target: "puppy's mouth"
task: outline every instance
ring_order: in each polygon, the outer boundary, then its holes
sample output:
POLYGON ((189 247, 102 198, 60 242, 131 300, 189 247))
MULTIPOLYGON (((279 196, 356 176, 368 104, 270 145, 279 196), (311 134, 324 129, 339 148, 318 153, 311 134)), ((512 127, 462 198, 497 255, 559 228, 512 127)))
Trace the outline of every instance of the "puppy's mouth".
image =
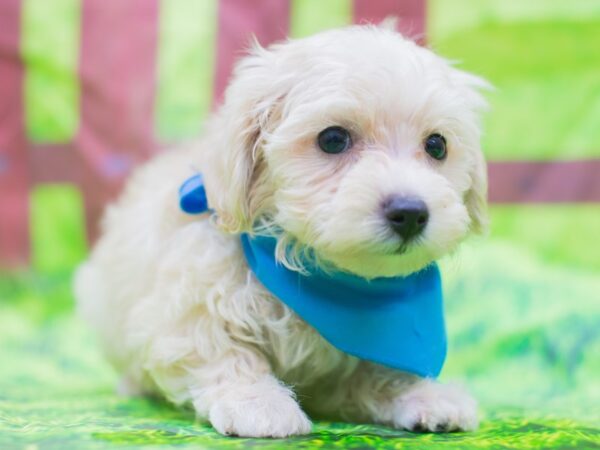
POLYGON ((411 250, 420 245, 422 241, 419 237, 415 237, 407 240, 403 240, 393 253, 397 255, 402 255, 407 253, 411 250))
POLYGON ((408 252, 409 246, 410 248, 410 243, 406 242, 402 242, 398 248, 396 249, 394 253, 397 255, 402 255, 408 252))

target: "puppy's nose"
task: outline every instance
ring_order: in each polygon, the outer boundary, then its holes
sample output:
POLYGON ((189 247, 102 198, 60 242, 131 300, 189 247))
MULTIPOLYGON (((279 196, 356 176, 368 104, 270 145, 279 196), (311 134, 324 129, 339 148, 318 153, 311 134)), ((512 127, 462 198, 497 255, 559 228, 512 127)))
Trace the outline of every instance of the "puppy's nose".
POLYGON ((406 241, 420 234, 425 228, 429 218, 429 214, 427 206, 422 200, 412 197, 392 197, 383 204, 383 212, 392 229, 406 241))

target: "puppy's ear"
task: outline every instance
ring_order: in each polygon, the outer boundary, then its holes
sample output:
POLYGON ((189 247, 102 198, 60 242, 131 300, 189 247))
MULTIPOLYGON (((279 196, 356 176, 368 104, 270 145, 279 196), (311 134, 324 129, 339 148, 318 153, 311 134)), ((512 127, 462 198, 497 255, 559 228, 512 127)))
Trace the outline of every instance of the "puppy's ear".
MULTIPOLYGON (((469 173, 471 185, 465 195, 464 200, 471 219, 471 230, 478 234, 485 234, 488 228, 487 203, 487 166, 478 144, 472 151, 472 163, 469 173)), ((492 90, 492 86, 485 80, 467 72, 452 68, 451 73, 452 81, 458 88, 471 116, 468 121, 472 124, 469 132, 473 134, 473 141, 479 143, 481 131, 480 118, 481 113, 487 109, 487 102, 480 93, 485 90, 492 90)))
POLYGON ((233 73, 232 80, 225 94, 225 101, 212 124, 205 173, 205 179, 209 204, 217 213, 217 224, 225 231, 232 233, 249 231, 266 198, 264 161, 261 147, 272 121, 275 107, 280 101, 282 88, 278 83, 274 68, 274 53, 264 49, 255 41, 249 55, 242 59, 237 65, 233 73))
POLYGON ((477 234, 486 234, 489 221, 487 211, 487 167, 485 161, 481 152, 478 149, 474 156, 473 165, 470 170, 471 186, 465 195, 464 199, 471 221, 471 230, 477 234))

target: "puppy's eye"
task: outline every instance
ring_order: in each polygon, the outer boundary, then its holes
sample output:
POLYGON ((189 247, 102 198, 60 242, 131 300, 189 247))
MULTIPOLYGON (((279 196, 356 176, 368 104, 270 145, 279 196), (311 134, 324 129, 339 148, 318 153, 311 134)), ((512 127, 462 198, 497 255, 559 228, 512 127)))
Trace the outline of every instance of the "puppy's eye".
POLYGON ((338 154, 348 149, 352 146, 352 142, 350 134, 347 130, 339 126, 334 126, 325 129, 319 133, 317 140, 320 149, 326 153, 331 154, 338 154))
POLYGON ((424 144, 425 151, 433 158, 440 161, 445 159, 447 155, 446 141, 444 137, 439 134, 435 133, 428 136, 425 141, 424 144))

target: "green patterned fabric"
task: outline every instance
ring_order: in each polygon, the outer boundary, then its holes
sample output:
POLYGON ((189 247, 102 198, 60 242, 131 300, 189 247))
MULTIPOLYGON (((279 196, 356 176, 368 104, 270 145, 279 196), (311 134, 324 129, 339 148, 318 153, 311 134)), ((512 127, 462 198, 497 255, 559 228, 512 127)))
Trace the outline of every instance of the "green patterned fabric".
POLYGON ((252 447, 259 448, 401 448, 412 449, 479 448, 544 449, 600 448, 600 300, 600 257, 598 253, 576 266, 577 255, 568 251, 574 242, 593 243, 597 230, 586 220, 599 212, 597 206, 547 207, 493 208, 493 219, 499 223, 488 240, 473 240, 456 255, 447 258, 442 263, 447 301, 447 321, 450 338, 449 358, 441 380, 464 382, 480 401, 482 422, 478 432, 434 435, 408 433, 377 426, 316 422, 312 435, 281 441, 219 437, 208 425, 196 423, 191 412, 178 410, 157 400, 120 398, 113 392, 117 377, 101 356, 93 336, 73 314, 68 272, 36 273, 0 278, 0 448, 78 449, 85 448, 172 448, 187 449, 252 447), (555 233, 569 238, 556 243, 554 256, 550 258, 543 247, 523 245, 523 239, 511 227, 530 229, 543 219, 554 220, 556 211, 573 219, 573 223, 556 221, 555 233))

